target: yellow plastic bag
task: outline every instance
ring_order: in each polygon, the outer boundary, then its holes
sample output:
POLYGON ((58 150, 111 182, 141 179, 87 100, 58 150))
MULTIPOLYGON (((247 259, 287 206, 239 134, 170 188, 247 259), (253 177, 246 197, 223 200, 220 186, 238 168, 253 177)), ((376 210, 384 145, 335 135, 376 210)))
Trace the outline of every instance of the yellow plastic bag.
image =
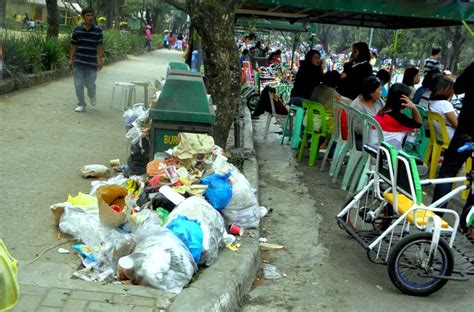
POLYGON ((82 207, 94 207, 94 206, 98 208, 98 202, 96 197, 86 194, 79 192, 77 196, 73 196, 69 195, 68 196, 67 202, 71 203, 73 206, 82 207))
POLYGON ((16 304, 19 297, 19 288, 17 274, 18 270, 17 265, 17 261, 10 255, 3 242, 0 238, 0 311, 11 309, 16 304))

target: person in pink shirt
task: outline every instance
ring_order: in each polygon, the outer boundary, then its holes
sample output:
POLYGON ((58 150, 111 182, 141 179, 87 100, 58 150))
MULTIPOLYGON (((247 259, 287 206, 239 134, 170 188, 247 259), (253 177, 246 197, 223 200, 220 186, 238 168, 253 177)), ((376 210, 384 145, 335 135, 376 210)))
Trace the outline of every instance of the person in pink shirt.
POLYGON ((151 27, 150 25, 146 25, 145 33, 145 37, 146 41, 145 48, 147 51, 151 53, 152 48, 151 45, 151 27))

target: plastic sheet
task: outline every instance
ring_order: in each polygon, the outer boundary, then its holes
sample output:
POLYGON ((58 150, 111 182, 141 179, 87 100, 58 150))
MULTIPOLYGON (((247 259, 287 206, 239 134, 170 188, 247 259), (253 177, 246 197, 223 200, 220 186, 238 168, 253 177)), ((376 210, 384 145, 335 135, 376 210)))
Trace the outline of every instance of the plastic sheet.
POLYGON ((253 190, 248 181, 245 177, 236 167, 232 166, 231 174, 235 181, 232 185, 232 197, 230 201, 227 205, 221 212, 227 224, 231 224, 233 223, 245 228, 254 228, 258 226, 260 219, 260 210, 257 199, 253 190))
POLYGON ((179 216, 185 216, 189 219, 199 221, 203 236, 203 240, 201 260, 199 264, 204 264, 208 266, 215 262, 217 260, 219 248, 224 246, 224 242, 223 240, 225 232, 224 221, 222 217, 204 198, 193 196, 188 198, 181 203, 172 211, 168 217, 167 224, 179 216))
POLYGON ((123 176, 121 174, 104 181, 100 180, 96 180, 91 182, 91 190, 89 194, 89 195, 94 196, 96 196, 96 192, 99 187, 106 185, 111 185, 115 184, 120 185, 124 185, 127 181, 128 179, 123 176))
POLYGON ((118 259, 124 255, 128 254, 134 249, 134 242, 130 234, 121 233, 116 229, 105 226, 100 223, 98 212, 87 212, 78 207, 65 207, 65 210, 60 220, 59 227, 62 233, 68 234, 90 247, 92 255, 98 262, 99 268, 102 271, 112 268, 115 270, 118 259))
POLYGON ((138 118, 144 114, 146 113, 146 111, 143 103, 139 103, 132 106, 132 107, 125 111, 123 115, 124 119, 125 127, 128 131, 130 129, 134 126, 133 124, 136 120, 138 118))

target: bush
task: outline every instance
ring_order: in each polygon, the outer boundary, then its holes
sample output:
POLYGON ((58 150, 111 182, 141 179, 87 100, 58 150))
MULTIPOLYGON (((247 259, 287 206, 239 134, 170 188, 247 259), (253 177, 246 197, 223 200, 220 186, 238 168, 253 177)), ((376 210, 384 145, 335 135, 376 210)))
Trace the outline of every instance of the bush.
POLYGON ((30 36, 24 37, 20 36, 16 36, 10 33, 1 33, 0 39, 3 43, 4 65, 4 73, 6 78, 14 78, 19 79, 23 78, 25 74, 37 73, 43 69, 41 51, 37 45, 31 40, 30 36))
MULTIPOLYGON (((52 70, 64 68, 67 66, 70 48, 70 36, 62 36, 58 39, 52 38, 47 38, 43 33, 22 33, 2 32, 0 35, 0 40, 3 44, 4 64, 4 78, 22 79, 25 74, 37 73, 44 70, 52 70)), ((110 62, 119 57, 128 54, 139 54, 144 52, 144 36, 140 33, 134 33, 115 31, 104 31, 104 62, 110 62)))

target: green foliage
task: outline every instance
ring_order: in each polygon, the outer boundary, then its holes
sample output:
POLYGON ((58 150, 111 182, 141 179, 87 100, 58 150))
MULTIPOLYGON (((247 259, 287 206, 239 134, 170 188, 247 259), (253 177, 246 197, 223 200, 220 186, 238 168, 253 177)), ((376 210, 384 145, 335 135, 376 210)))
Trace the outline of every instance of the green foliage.
MULTIPOLYGON (((3 44, 4 64, 4 78, 22 79, 27 74, 37 73, 44 70, 52 70, 65 68, 69 59, 70 43, 70 36, 62 36, 58 39, 52 38, 48 38, 42 33, 28 33, 2 32, 0 35, 0 40, 3 44)), ((138 33, 127 33, 116 31, 104 31, 104 57, 106 61, 111 61, 116 57, 128 54, 136 54, 143 53, 145 40, 144 34, 138 33)))
POLYGON ((46 70, 53 70, 63 68, 67 66, 67 62, 66 51, 63 44, 60 39, 47 37, 43 37, 42 43, 41 47, 43 52, 43 65, 46 70))
POLYGON ((135 54, 142 53, 144 48, 144 41, 145 43, 144 35, 137 33, 128 33, 112 30, 103 33, 104 37, 104 57, 107 62, 114 58, 121 55, 130 54, 135 54))
POLYGON ((1 33, 0 39, 3 43, 4 65, 5 77, 8 77, 20 79, 26 74, 35 73, 41 71, 43 68, 41 60, 42 60, 41 50, 39 48, 29 36, 27 37, 16 36, 10 33, 1 33))

